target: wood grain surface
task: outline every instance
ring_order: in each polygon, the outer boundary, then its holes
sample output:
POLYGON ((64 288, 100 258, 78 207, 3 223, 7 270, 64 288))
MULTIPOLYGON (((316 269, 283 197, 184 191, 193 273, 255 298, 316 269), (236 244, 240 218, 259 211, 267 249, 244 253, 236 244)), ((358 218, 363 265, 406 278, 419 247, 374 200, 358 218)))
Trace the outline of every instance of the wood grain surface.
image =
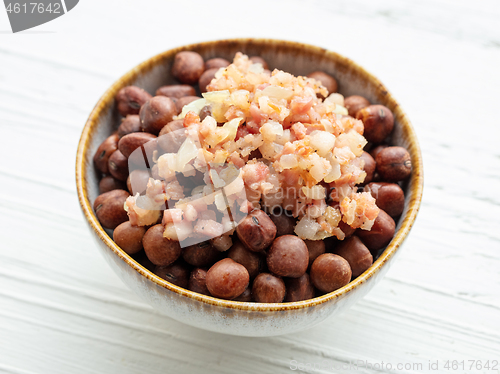
POLYGON ((49 373, 282 373, 293 371, 327 373, 417 373, 421 372, 500 373, 500 161, 498 109, 500 80, 500 7, 498 1, 407 0, 283 1, 110 1, 82 0, 72 12, 38 28, 11 35, 6 13, 0 9, 0 372, 16 374, 49 373), (348 312, 305 332, 274 338, 238 338, 202 331, 163 317, 141 301, 118 280, 96 250, 81 214, 74 185, 74 166, 76 147, 83 124, 98 98, 112 82, 136 64, 157 53, 182 44, 224 38, 249 36, 287 39, 318 45, 350 57, 382 80, 404 107, 418 134, 424 159, 425 188, 422 207, 415 225, 396 262, 384 280, 348 312), (448 360, 465 361, 456 370, 444 368, 448 360))

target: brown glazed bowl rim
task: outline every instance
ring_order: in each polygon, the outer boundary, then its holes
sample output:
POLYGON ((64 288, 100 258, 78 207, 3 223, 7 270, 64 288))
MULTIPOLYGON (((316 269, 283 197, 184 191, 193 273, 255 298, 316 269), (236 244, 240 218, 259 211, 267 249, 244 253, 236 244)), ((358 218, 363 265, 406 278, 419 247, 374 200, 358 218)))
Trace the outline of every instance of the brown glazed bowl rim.
POLYGON ((238 310, 266 312, 302 309, 322 304, 345 295, 360 286, 377 273, 396 252, 407 236, 416 218, 421 202, 423 187, 423 170, 422 157, 415 132, 410 122, 396 101, 381 82, 359 65, 347 58, 334 52, 318 47, 302 43, 272 39, 246 38, 219 40, 187 45, 171 49, 152 57, 133 68, 115 82, 101 97, 92 111, 85 125, 78 145, 76 161, 76 182, 79 201, 83 212, 91 228, 108 248, 123 260, 126 264, 158 286, 165 288, 184 297, 193 299, 206 304, 238 310), (88 197, 86 185, 87 178, 85 162, 91 137, 97 129, 100 115, 107 109, 119 89, 127 85, 143 73, 149 71, 161 61, 173 56, 180 51, 195 49, 201 47, 215 47, 221 43, 232 43, 269 45, 283 45, 313 54, 321 54, 349 66, 365 80, 370 82, 384 92, 387 102, 397 109, 397 116, 400 124, 404 129, 408 140, 412 146, 410 150, 413 170, 410 188, 412 192, 412 198, 409 203, 408 208, 399 229, 389 245, 368 270, 345 286, 330 293, 315 298, 297 302, 271 304, 225 300, 197 293, 174 285, 156 275, 142 266, 123 251, 108 235, 97 220, 88 197))

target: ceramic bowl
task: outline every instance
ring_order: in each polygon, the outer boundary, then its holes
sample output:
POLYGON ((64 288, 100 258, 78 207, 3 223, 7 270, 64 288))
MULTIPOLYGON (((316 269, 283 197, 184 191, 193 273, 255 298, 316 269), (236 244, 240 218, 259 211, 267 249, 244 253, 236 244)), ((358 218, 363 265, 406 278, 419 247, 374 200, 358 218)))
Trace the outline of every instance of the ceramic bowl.
POLYGON ((76 167, 76 179, 79 201, 91 233, 108 263, 123 281, 145 301, 162 313, 178 321, 204 329, 221 333, 244 336, 268 336, 285 334, 309 328, 347 309, 364 296, 384 276, 408 234, 415 220, 420 205, 423 187, 422 160, 416 135, 407 117, 397 102, 380 81, 354 62, 336 53, 314 46, 288 41, 261 39, 231 39, 188 45, 170 50, 155 56, 137 66, 120 78, 106 91, 90 114, 82 133, 77 152, 76 167), (115 107, 115 94, 126 85, 138 85, 153 94, 159 86, 175 83, 170 73, 174 56, 183 49, 199 52, 204 58, 223 57, 231 61, 236 52, 240 51, 248 55, 260 55, 267 61, 271 69, 278 68, 296 75, 305 75, 316 70, 322 70, 336 77, 339 83, 339 92, 345 96, 358 94, 368 98, 371 102, 385 105, 393 111, 395 118, 395 129, 393 135, 393 143, 407 148, 411 155, 413 172, 405 187, 405 209, 398 223, 396 235, 384 251, 367 271, 347 285, 335 291, 313 299, 298 302, 274 304, 252 303, 223 300, 193 292, 174 285, 147 270, 118 247, 99 223, 92 208, 94 200, 98 195, 98 176, 94 168, 92 158, 99 144, 117 128, 119 117, 115 107))

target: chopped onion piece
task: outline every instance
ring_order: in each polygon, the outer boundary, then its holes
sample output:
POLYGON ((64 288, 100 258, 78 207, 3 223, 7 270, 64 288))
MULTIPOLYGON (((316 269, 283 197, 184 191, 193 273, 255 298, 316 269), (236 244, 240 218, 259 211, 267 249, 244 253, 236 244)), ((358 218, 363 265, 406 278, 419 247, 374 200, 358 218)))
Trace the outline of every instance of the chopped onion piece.
POLYGON ((166 180, 169 180, 175 176, 175 162, 176 154, 170 154, 166 153, 168 154, 164 154, 158 158, 158 163, 157 161, 158 168, 158 172, 159 176, 166 180), (170 167, 170 163, 172 163, 172 168, 170 167))
POLYGON ((238 170, 233 164, 228 164, 225 168, 220 171, 219 175, 226 183, 226 184, 232 181, 239 176, 241 172, 239 168, 238 170))
POLYGON ((332 167, 327 176, 324 177, 324 181, 327 183, 330 183, 340 178, 341 174, 340 164, 334 159, 333 158, 329 161, 332 167))
POLYGON ((185 118, 186 114, 189 112, 193 112, 199 115, 201 111, 201 109, 207 105, 207 100, 200 98, 200 99, 192 101, 192 102, 188 104, 183 107, 181 113, 177 116, 173 118, 176 119, 181 119, 185 118))
POLYGON ((283 150, 283 146, 272 142, 270 143, 264 143, 261 147, 260 145, 259 149, 263 157, 264 158, 270 160, 277 156, 283 150))
POLYGON ((333 113, 343 115, 348 115, 348 109, 340 105, 336 105, 334 111, 333 109, 333 113))
POLYGON ((338 93, 332 93, 323 101, 326 102, 330 102, 343 107, 344 105, 344 96, 338 93))
MULTIPOLYGON (((321 231, 318 231, 312 240, 322 240, 329 237, 333 236, 333 235, 323 230, 319 230, 321 231)), ((339 231, 342 233, 340 229, 336 229, 339 231)))
POLYGON ((263 137, 265 141, 272 142, 276 139, 277 136, 283 136, 284 132, 283 127, 280 123, 273 121, 268 121, 259 130, 263 137))
POLYGON ((225 101, 224 100, 230 97, 230 94, 229 90, 223 90, 219 91, 215 91, 202 93, 202 95, 206 100, 207 103, 221 104, 225 101))
POLYGON ((242 178, 242 174, 240 173, 241 174, 237 177, 230 183, 225 187, 224 186, 224 191, 227 196, 233 195, 238 193, 244 190, 244 183, 242 178))
POLYGON ((177 223, 170 223, 166 225, 164 230, 163 237, 171 240, 182 241, 189 237, 193 230, 191 222, 185 221, 177 223))
POLYGON ((231 93, 231 100, 232 104, 238 107, 243 110, 248 110, 250 107, 250 92, 246 90, 237 90, 231 93))
POLYGON ((262 91, 262 95, 268 96, 271 97, 278 99, 284 99, 288 100, 292 98, 294 94, 293 91, 279 86, 271 85, 267 87, 262 91))
POLYGON ((336 138, 334 135, 326 131, 321 131, 315 130, 310 135, 310 146, 316 150, 320 156, 325 157, 333 148, 335 146, 336 138))
POLYGON ((322 180, 329 173, 331 168, 331 164, 324 158, 320 157, 317 153, 314 153, 309 156, 309 161, 312 166, 310 167, 309 172, 312 178, 313 178, 318 182, 322 180))
POLYGON ((242 118, 235 118, 231 120, 225 123, 225 124, 221 127, 227 131, 227 136, 223 140, 227 139, 228 140, 234 140, 236 136, 237 131, 240 124, 244 119, 242 118))
POLYGON ((333 133, 334 131, 334 129, 332 123, 327 119, 321 119, 320 122, 324 127, 325 131, 330 132, 328 133, 333 133))
POLYGON ((342 202, 344 217, 344 221, 349 225, 351 225, 356 217, 356 214, 355 216, 356 211, 357 203, 355 199, 351 199, 347 197, 345 197, 342 202))
POLYGON ((314 240, 317 232, 321 229, 321 225, 314 220, 306 216, 304 216, 297 224, 294 231, 298 236, 302 239, 314 240))
POLYGON ((226 182, 222 179, 221 179, 217 173, 217 171, 213 169, 211 169, 209 173, 210 175, 211 180, 215 188, 221 188, 225 186, 226 184, 226 182))
POLYGON ((198 148, 194 141, 189 137, 187 137, 184 142, 179 149, 177 154, 176 171, 183 171, 187 164, 192 160, 197 157, 198 153, 198 148))
POLYGON ((185 217, 187 221, 195 221, 198 215, 198 214, 195 208, 191 204, 187 204, 185 212, 185 217))
POLYGON ((325 212, 323 216, 327 222, 327 223, 333 227, 337 227, 341 219, 341 215, 340 210, 332 207, 328 206, 325 211, 325 212))
POLYGON ((227 208, 226 199, 222 192, 219 191, 215 193, 215 196, 214 201, 217 208, 221 212, 226 210, 227 208))
POLYGON ((249 68, 249 72, 251 72, 255 74, 260 74, 264 72, 264 69, 262 64, 258 62, 256 63, 252 63, 249 68))
POLYGON ((280 163, 283 169, 291 169, 297 167, 298 165, 297 155, 293 154, 285 154, 287 155, 282 155, 280 159, 280 163))
POLYGON ((324 199, 326 198, 326 194, 325 189, 323 186, 319 185, 315 185, 309 188, 308 186, 302 187, 302 191, 306 197, 312 199, 317 200, 324 199))

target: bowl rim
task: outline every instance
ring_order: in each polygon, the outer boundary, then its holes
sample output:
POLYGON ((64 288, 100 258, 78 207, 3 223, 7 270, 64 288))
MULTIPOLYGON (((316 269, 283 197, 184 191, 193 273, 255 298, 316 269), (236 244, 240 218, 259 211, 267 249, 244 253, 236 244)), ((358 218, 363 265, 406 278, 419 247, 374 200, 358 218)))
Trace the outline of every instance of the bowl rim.
POLYGON ((100 98, 87 119, 78 144, 76 159, 76 184, 79 201, 84 215, 91 228, 104 244, 134 270, 158 286, 165 288, 181 296, 196 300, 206 304, 233 309, 265 312, 274 311, 287 311, 307 308, 322 304, 345 295, 360 286, 380 271, 383 266, 396 252, 407 236, 416 218, 421 202, 423 190, 423 164, 419 144, 414 129, 403 110, 387 89, 377 78, 353 61, 335 52, 320 47, 298 42, 274 39, 256 38, 232 38, 195 43, 174 48, 158 54, 142 62, 130 70, 113 83, 100 98), (86 187, 86 156, 89 149, 90 139, 97 128, 98 121, 102 112, 106 110, 118 90, 140 76, 142 72, 150 70, 159 63, 181 51, 188 50, 194 50, 201 47, 214 47, 220 43, 259 44, 264 45, 284 45, 289 47, 324 55, 349 66, 359 74, 383 92, 387 102, 391 102, 397 111, 397 115, 400 125, 404 127, 411 146, 410 152, 412 163, 412 181, 411 186, 412 198, 408 205, 408 209, 399 229, 390 243, 376 261, 362 274, 343 287, 332 292, 311 299, 295 302, 270 304, 266 303, 244 302, 220 299, 214 297, 201 294, 179 287, 159 277, 144 267, 127 254, 115 243, 101 226, 94 213, 88 195, 86 187))

